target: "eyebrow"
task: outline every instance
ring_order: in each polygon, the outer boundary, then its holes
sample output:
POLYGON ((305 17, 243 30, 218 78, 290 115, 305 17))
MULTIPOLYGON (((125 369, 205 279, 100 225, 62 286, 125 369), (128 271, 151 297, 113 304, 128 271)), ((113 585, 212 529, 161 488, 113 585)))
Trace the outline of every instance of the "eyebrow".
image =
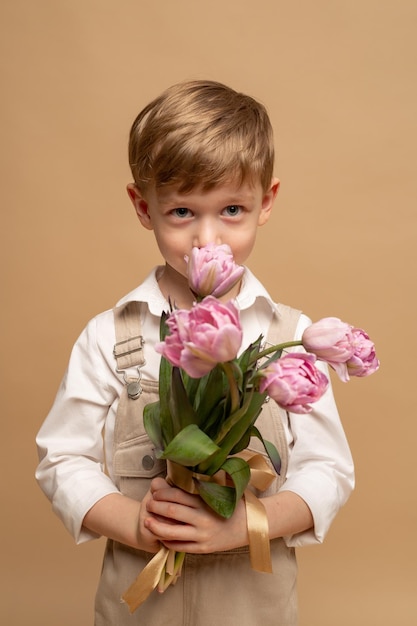
MULTIPOLYGON (((167 194, 161 193, 158 194, 158 201, 163 205, 176 205, 177 207, 186 206, 193 203, 193 192, 181 195, 182 194, 170 193, 168 192, 167 194)), ((243 194, 239 191, 235 193, 228 193, 222 198, 220 198, 222 204, 225 206, 236 204, 245 204, 246 202, 254 200, 255 194, 249 191, 243 194)))

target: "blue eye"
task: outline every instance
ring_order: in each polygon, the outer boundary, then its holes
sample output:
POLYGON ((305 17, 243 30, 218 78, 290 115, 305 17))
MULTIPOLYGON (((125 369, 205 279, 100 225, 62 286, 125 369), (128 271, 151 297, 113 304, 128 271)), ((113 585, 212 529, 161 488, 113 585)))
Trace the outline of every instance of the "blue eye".
POLYGON ((188 217, 191 215, 191 211, 188 209, 184 207, 180 207, 173 210, 173 214, 177 217, 182 218, 188 217))
POLYGON ((242 210, 242 209, 240 206, 236 205, 228 205, 224 210, 225 213, 230 216, 235 216, 240 214, 242 210))

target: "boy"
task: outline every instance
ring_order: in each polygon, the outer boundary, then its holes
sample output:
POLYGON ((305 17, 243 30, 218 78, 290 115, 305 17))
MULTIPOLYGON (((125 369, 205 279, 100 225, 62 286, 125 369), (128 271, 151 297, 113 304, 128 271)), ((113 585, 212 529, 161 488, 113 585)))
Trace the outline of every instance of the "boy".
MULTIPOLYGON (((332 521, 354 486, 352 460, 330 389, 316 405, 309 416, 282 413, 272 400, 265 404, 257 425, 265 437, 273 441, 281 452, 283 470, 271 488, 261 494, 268 518, 274 574, 261 574, 250 569, 245 509, 242 501, 228 521, 215 515, 199 498, 167 485, 163 461, 156 459, 141 420, 143 406, 157 398, 159 358, 153 347, 159 339, 160 314, 168 309, 168 298, 180 308, 190 308, 194 299, 187 284, 185 254, 208 243, 229 244, 237 264, 244 264, 254 246, 257 229, 268 221, 280 183, 273 175, 274 154, 272 128, 264 107, 251 98, 213 81, 190 81, 173 86, 148 105, 137 117, 130 132, 129 154, 134 183, 128 184, 128 193, 143 228, 153 231, 165 264, 155 269, 144 283, 117 303, 119 307, 138 302, 135 331, 144 339, 136 349, 143 355, 138 366, 119 366, 114 312, 108 311, 92 320, 75 344, 67 372, 49 416, 40 431, 37 440, 40 458, 37 478, 56 511, 78 543, 103 535, 109 538, 96 604, 96 625, 151 624, 210 626, 220 620, 225 624, 247 626, 276 624, 294 626, 297 622, 295 547, 322 541, 332 521), (119 598, 161 545, 188 553, 180 580, 162 595, 153 593, 132 617, 119 598), (134 398, 121 395, 127 382, 136 381, 138 392, 134 398)), ((262 334, 269 340, 299 338, 311 320, 295 311, 274 303, 264 288, 246 267, 242 282, 222 298, 236 298, 244 332, 242 348, 262 334)))

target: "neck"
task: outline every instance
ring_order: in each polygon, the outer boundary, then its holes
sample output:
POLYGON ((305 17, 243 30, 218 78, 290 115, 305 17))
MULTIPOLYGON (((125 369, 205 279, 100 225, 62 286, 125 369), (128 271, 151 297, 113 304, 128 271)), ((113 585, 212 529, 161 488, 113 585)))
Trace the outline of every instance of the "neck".
POLYGON ((194 299, 195 299, 189 287, 188 279, 166 263, 157 279, 159 287, 165 298, 171 302, 176 308, 187 309, 191 309, 194 299))

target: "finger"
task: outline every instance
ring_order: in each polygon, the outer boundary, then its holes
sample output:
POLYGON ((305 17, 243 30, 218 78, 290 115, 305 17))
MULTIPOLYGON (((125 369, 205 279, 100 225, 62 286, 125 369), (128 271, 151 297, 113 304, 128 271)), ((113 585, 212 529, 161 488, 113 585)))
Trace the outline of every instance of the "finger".
POLYGON ((193 508, 199 508, 199 504, 201 500, 198 496, 186 492, 179 488, 167 486, 161 486, 161 488, 156 489, 152 492, 152 496, 154 500, 159 501, 163 501, 181 504, 193 508))
POLYGON ((147 511, 154 516, 168 520, 172 522, 181 524, 190 522, 190 508, 181 504, 174 502, 162 500, 158 501, 153 499, 147 503, 147 511))
POLYGON ((169 487, 169 486, 166 480, 161 477, 158 477, 153 479, 151 483, 150 488, 151 494, 160 489, 167 488, 169 487))
POLYGON ((171 524, 160 520, 162 519, 153 517, 146 520, 145 525, 148 530, 162 542, 170 542, 193 543, 196 539, 196 531, 194 527, 186 524, 171 524))

